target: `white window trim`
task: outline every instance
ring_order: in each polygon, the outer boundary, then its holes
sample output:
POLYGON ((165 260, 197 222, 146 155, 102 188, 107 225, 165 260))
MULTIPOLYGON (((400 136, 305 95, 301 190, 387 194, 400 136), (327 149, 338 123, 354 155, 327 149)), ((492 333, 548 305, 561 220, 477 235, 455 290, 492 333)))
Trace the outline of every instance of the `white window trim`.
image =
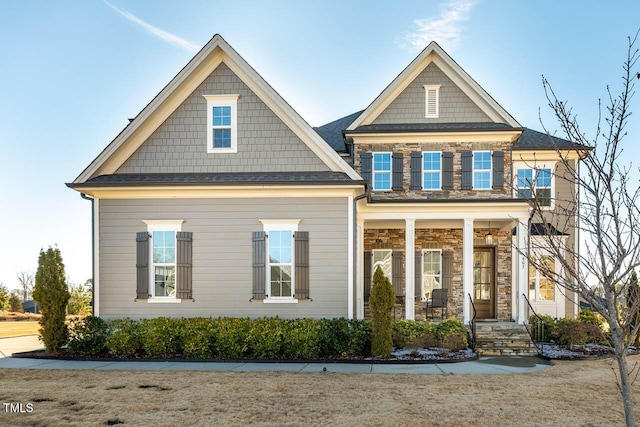
MULTIPOLYGON (((550 169, 551 173, 551 183, 550 206, 541 206, 541 210, 550 211, 555 208, 555 189, 556 185, 555 172, 556 162, 538 164, 534 162, 533 163, 519 162, 514 162, 513 168, 514 172, 514 179, 513 186, 514 190, 513 197, 518 199, 518 178, 517 173, 518 169, 529 169, 533 170, 542 169, 550 169)), ((534 191, 536 187, 534 184, 534 191)))
POLYGON ((372 173, 373 191, 392 191, 393 187, 393 152, 373 152, 372 157, 372 173), (390 167, 389 171, 376 171, 375 164, 375 154, 389 154, 390 158, 390 167), (382 189, 376 188, 376 179, 375 181, 376 174, 389 174, 389 182, 390 184, 388 189, 382 189))
POLYGON ((424 85, 425 93, 425 118, 439 118, 439 92, 441 85, 424 85), (429 113, 429 90, 435 90, 435 113, 429 113))
MULTIPOLYGON (((181 300, 174 296, 163 296, 159 297, 154 295, 155 289, 154 265, 153 260, 153 240, 150 236, 151 241, 149 245, 149 298, 147 299, 147 303, 155 304, 158 303, 181 303, 181 300)), ((183 224, 186 220, 143 220, 142 222, 147 225, 147 232, 152 236, 154 231, 169 231, 180 232, 183 224)), ((176 273, 176 281, 175 285, 177 291, 177 270, 176 273)), ((177 269, 177 258, 176 260, 176 271, 177 269)))
POLYGON ((420 297, 422 302, 426 302, 425 292, 424 267, 425 254, 428 252, 438 252, 439 256, 440 263, 440 267, 439 282, 442 289, 442 249, 423 249, 422 252, 422 261, 420 266, 421 270, 421 293, 420 297))
POLYGON ((265 292, 265 298, 262 302, 267 304, 282 303, 287 304, 298 303, 298 299, 290 296, 284 297, 278 297, 270 296, 271 288, 270 272, 271 273, 269 258, 269 245, 268 236, 270 231, 292 231, 291 283, 292 289, 292 294, 295 294, 295 234, 298 230, 300 219, 278 220, 265 220, 261 219, 259 220, 263 225, 263 231, 267 234, 267 238, 265 254, 266 275, 265 292))
POLYGON ((202 95, 207 101, 207 153, 237 153, 237 101, 240 95, 238 94, 232 94, 228 95, 202 95), (213 145, 213 106, 227 106, 231 107, 231 147, 219 148, 215 148, 213 145))
POLYGON ((492 189, 493 185, 493 152, 489 150, 477 150, 473 151, 472 164, 472 184, 473 190, 483 191, 487 191, 492 189), (475 157, 476 153, 489 153, 490 159, 491 164, 488 170, 486 169, 475 169, 475 157), (475 173, 478 172, 489 172, 489 184, 488 188, 477 188, 476 184, 475 173))
POLYGON ((423 151, 422 154, 422 190, 427 191, 438 191, 442 189, 442 151, 423 151), (426 153, 432 154, 433 153, 438 153, 440 162, 440 167, 437 171, 439 174, 439 187, 432 189, 425 188, 424 184, 425 180, 425 174, 429 172, 430 173, 436 172, 436 170, 425 170, 424 165, 424 158, 426 153))

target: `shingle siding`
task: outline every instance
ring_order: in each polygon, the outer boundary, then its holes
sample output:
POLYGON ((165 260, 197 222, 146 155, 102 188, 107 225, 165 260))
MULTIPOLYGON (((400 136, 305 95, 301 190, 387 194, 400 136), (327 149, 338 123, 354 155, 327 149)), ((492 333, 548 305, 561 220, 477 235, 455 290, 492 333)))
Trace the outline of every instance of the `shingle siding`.
POLYGON ((117 173, 208 173, 299 171, 328 171, 329 169, 267 106, 223 62, 149 138, 117 171, 117 173), (237 136, 238 152, 230 154, 214 153, 207 153, 207 103, 202 95, 239 94, 237 121, 238 119, 237 136))
POLYGON ((347 317, 348 198, 330 198, 191 199, 100 200, 99 240, 100 260, 99 274, 100 316, 107 318, 128 317, 183 316, 229 316, 244 317, 278 316, 287 318, 302 317, 347 317), (252 296, 252 232, 264 230, 258 219, 300 219, 299 230, 309 232, 309 295, 314 301, 301 301, 297 304, 266 304, 261 301, 248 302, 252 296), (133 301, 136 296, 136 232, 145 231, 147 226, 141 221, 146 219, 185 220, 181 230, 193 232, 192 253, 192 285, 194 301, 184 300, 178 304, 151 304, 144 300, 133 301))
POLYGON ((492 120, 432 62, 404 90, 373 122, 373 124, 435 123, 458 122, 491 122, 492 120), (439 96, 440 109, 438 118, 425 119, 425 92, 424 85, 441 85, 439 96))

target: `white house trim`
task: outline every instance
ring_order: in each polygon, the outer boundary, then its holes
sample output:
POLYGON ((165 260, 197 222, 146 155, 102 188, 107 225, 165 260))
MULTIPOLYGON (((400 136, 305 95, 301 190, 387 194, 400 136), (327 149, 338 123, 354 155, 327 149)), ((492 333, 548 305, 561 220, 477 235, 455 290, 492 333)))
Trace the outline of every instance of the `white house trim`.
POLYGON ((415 265, 415 219, 406 219, 405 222, 405 302, 406 306, 405 311, 405 316, 407 320, 415 320, 415 268, 417 268, 415 265))
POLYGON ((347 307, 347 319, 353 319, 354 315, 354 277, 353 273, 354 261, 354 209, 353 196, 349 196, 347 202, 348 229, 347 232, 348 236, 347 251, 347 307))
POLYGON ((99 316, 100 288, 100 265, 99 261, 100 257, 100 225, 99 220, 100 216, 99 209, 100 204, 98 198, 94 198, 93 204, 94 210, 93 224, 94 224, 93 230, 94 236, 94 275, 93 279, 94 281, 93 285, 94 301, 94 311, 93 315, 97 317, 99 316))
POLYGON ((462 274, 463 284, 463 320, 464 324, 469 324, 471 317, 471 306, 468 299, 471 294, 473 297, 473 260, 474 238, 474 222, 472 218, 464 219, 463 228, 463 255, 462 264, 463 270, 462 274))

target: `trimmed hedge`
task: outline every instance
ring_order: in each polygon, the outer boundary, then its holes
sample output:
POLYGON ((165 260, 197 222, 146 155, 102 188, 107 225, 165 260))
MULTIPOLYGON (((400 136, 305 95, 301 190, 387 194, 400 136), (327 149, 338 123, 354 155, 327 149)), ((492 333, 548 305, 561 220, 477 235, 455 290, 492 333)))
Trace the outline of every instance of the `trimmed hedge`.
MULTIPOLYGON (((163 317, 139 320, 125 318, 108 321, 89 316, 74 323, 68 345, 70 351, 85 355, 109 355, 117 357, 169 357, 239 359, 245 358, 270 359, 360 358, 370 356, 372 331, 370 320, 324 319, 234 318, 173 318, 163 317)), ((437 324, 402 320, 393 323, 394 345, 398 347, 438 347, 458 350, 467 346, 466 328, 459 320, 451 319, 437 324)))

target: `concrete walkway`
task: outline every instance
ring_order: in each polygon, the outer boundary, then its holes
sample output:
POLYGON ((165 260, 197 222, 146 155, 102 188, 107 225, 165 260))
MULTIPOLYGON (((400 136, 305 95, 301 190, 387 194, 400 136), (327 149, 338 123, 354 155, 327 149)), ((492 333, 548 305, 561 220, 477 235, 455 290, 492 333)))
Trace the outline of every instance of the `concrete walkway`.
POLYGON ((0 360, 5 357, 10 357, 14 353, 43 349, 44 345, 39 339, 38 335, 30 335, 28 336, 5 338, 0 338, 0 360))

